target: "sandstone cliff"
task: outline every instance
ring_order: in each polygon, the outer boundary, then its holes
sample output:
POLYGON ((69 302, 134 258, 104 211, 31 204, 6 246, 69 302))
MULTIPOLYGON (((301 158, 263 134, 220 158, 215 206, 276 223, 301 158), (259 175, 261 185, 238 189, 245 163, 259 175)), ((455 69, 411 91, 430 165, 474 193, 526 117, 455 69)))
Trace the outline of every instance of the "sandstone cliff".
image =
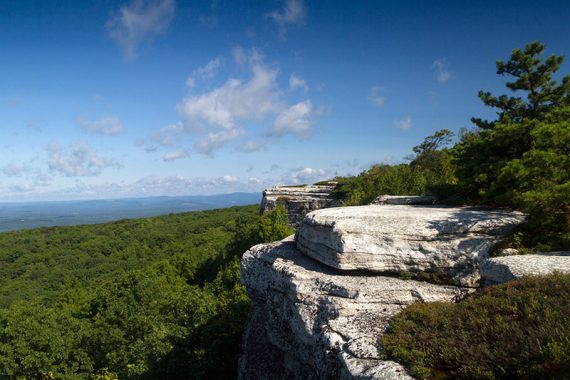
POLYGON ((278 204, 283 204, 286 210, 289 224, 293 226, 297 226, 306 214, 317 209, 340 206, 339 202, 331 197, 331 192, 335 189, 335 185, 332 181, 330 185, 315 185, 293 186, 277 186, 264 190, 261 205, 261 213, 269 212, 275 209, 278 204))
POLYGON ((241 277, 252 300, 250 316, 245 331, 239 373, 240 379, 410 379, 405 369, 397 363, 384 359, 379 339, 385 331, 391 318, 407 305, 416 302, 444 301, 453 302, 465 296, 478 281, 480 263, 487 258, 490 246, 525 217, 520 212, 427 206, 391 205, 367 206, 324 209, 308 214, 299 225, 295 239, 254 246, 242 258, 241 277), (447 274, 456 284, 445 286, 397 278, 400 271, 433 271, 447 274))

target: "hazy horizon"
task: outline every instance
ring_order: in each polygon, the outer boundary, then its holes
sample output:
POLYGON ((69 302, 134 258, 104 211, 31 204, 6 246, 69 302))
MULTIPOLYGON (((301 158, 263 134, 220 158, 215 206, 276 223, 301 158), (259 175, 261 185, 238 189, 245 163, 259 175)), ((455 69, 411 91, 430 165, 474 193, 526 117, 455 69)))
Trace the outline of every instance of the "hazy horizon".
POLYGON ((174 213, 198 211, 244 205, 259 204, 261 200, 261 193, 236 193, 196 196, 166 196, 135 198, 77 200, 20 202, 0 203, 0 232, 43 227, 64 226, 101 223, 134 218, 150 217, 174 213))

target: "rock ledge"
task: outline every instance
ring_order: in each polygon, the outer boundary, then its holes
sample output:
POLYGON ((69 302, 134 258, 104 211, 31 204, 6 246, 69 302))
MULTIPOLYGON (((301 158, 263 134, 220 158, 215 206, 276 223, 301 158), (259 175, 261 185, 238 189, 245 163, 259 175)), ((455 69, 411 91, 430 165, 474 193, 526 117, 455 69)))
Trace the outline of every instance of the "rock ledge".
POLYGON ((306 216, 297 230, 296 239, 298 249, 309 256, 331 267, 346 270, 360 270, 398 273, 404 271, 423 271, 444 273, 452 277, 455 283, 464 286, 477 286, 479 278, 479 262, 488 257, 490 249, 502 236, 524 220, 524 214, 506 210, 491 210, 463 207, 372 205, 365 206, 334 208, 315 211, 306 216))

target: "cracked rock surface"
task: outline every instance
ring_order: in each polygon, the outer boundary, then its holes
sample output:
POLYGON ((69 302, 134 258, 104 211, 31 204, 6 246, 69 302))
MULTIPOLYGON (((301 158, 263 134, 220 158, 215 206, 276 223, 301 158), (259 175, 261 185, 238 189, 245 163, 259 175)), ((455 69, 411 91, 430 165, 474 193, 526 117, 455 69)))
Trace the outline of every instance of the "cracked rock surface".
POLYGON ((241 266, 241 278, 252 300, 250 315, 245 329, 242 354, 240 358, 239 379, 410 379, 404 368, 397 363, 383 359, 379 339, 385 331, 390 319, 407 305, 417 302, 444 301, 454 301, 464 297, 468 290, 453 286, 443 286, 414 281, 405 281, 398 278, 374 275, 364 272, 343 272, 325 265, 308 257, 298 250, 293 239, 289 238, 279 242, 254 246, 243 255, 241 266))
POLYGON ((460 207, 395 205, 372 205, 365 206, 334 208, 318 210, 307 214, 297 229, 296 240, 298 249, 307 255, 331 267, 346 270, 360 270, 399 273, 403 271, 423 271, 443 273, 451 277, 456 285, 476 287, 480 278, 479 269, 480 262, 488 257, 490 249, 504 235, 524 220, 524 214, 508 210, 484 209, 460 207))

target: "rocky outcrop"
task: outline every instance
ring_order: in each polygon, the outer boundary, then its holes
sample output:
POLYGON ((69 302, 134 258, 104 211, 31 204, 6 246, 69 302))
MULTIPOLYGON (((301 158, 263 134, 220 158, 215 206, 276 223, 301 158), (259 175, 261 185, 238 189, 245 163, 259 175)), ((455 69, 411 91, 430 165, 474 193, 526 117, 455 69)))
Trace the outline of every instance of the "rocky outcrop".
POLYGON ((333 182, 328 185, 283 186, 277 186, 264 190, 261 205, 261 214, 274 210, 278 204, 284 204, 290 226, 297 226, 306 214, 317 209, 340 206, 339 201, 335 200, 331 197, 331 193, 337 185, 333 182))
POLYGON ((504 210, 400 205, 373 205, 367 206, 323 209, 306 214, 294 237, 279 242, 257 245, 244 253, 241 264, 241 279, 251 298, 250 316, 245 328, 239 374, 241 379, 411 379, 402 366, 385 358, 381 341, 391 318, 408 305, 416 302, 457 301, 473 290, 479 279, 479 262, 487 257, 491 246, 505 233, 524 219, 524 214, 504 210), (455 286, 446 286, 396 278, 401 271, 429 271, 448 274, 456 282, 455 286))
POLYGON ((250 316, 246 326, 243 344, 244 348, 240 361, 239 379, 411 379, 398 363, 382 359, 382 348, 378 340, 386 329, 389 319, 409 304, 416 302, 443 301, 454 301, 464 296, 467 290, 452 286, 443 286, 382 276, 372 276, 366 273, 344 272, 331 268, 309 258, 298 250, 293 240, 287 239, 281 242, 255 246, 245 253, 242 259, 241 279, 246 286, 252 301, 250 316))
POLYGON ((362 270, 378 272, 425 271, 448 274, 456 284, 464 286, 477 286, 480 277, 479 272, 479 263, 488 257, 490 249, 502 236, 524 220, 524 214, 505 210, 487 210, 463 207, 405 206, 384 205, 335 208, 316 211, 307 215, 298 228, 296 238, 298 248, 307 255, 331 267, 346 270, 362 270))
POLYGON ((393 205, 431 205, 436 204, 437 198, 433 196, 404 196, 384 195, 380 195, 373 200, 370 204, 377 205, 386 205, 384 204, 393 205))
POLYGON ((550 274, 554 272, 570 273, 570 252, 555 252, 548 254, 535 254, 511 256, 497 257, 484 260, 481 264, 481 281, 483 286, 494 285, 518 279, 524 276, 541 276, 550 274))

